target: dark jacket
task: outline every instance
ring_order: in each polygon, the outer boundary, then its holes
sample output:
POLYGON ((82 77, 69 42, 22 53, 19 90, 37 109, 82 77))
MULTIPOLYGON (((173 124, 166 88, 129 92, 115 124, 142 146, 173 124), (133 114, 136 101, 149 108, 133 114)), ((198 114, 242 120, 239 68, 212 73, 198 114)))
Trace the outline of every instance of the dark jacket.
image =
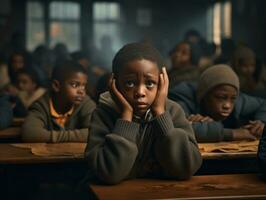
POLYGON ((127 121, 120 119, 120 115, 116 110, 116 106, 108 92, 101 95, 99 104, 93 113, 91 122, 90 135, 85 152, 85 156, 89 165, 89 170, 98 181, 110 184, 115 184, 125 179, 139 177, 161 177, 177 179, 186 179, 195 173, 200 166, 202 161, 195 137, 191 126, 187 120, 180 106, 171 100, 167 100, 165 113, 157 117, 153 118, 152 113, 148 111, 144 120, 137 120, 134 118, 132 122, 127 121))
POLYGON ((11 102, 10 104, 8 96, 4 95, 1 95, 0 98, 0 129, 3 129, 9 127, 11 125, 13 118, 13 112, 11 102))
MULTIPOLYGON (((231 114, 227 119, 223 121, 205 122, 193 122, 192 126, 195 132, 198 142, 215 142, 232 139, 232 129, 238 128, 242 125, 249 120, 260 120, 266 123, 266 100, 261 98, 252 97, 247 95, 241 92, 236 100, 234 109, 231 114)), ((196 97, 197 88, 197 84, 193 83, 183 82, 175 87, 169 91, 169 98, 175 101, 181 105, 185 112, 187 116, 194 114, 203 114, 204 112, 201 107, 196 97)))
POLYGON ((89 133, 88 128, 90 124, 90 120, 92 112, 95 108, 95 103, 87 96, 81 104, 75 108, 69 119, 66 121, 64 129, 52 118, 49 105, 50 94, 46 93, 29 108, 29 113, 24 122, 22 129, 22 140, 26 142, 86 142, 89 133))
POLYGON ((260 169, 265 178, 266 178, 266 128, 264 128, 264 131, 262 137, 261 137, 258 149, 258 158, 260 169))

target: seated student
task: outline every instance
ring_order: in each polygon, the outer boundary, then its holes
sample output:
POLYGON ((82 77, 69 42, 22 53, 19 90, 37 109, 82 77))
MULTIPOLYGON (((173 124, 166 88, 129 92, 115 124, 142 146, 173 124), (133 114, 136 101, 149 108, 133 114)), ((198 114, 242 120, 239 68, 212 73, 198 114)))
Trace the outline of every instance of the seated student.
POLYGON ((83 67, 79 64, 73 61, 66 61, 54 68, 52 75, 52 88, 50 92, 48 92, 38 100, 30 107, 28 116, 26 118, 22 128, 22 140, 26 142, 87 142, 88 130, 90 122, 91 114, 95 107, 95 103, 85 94, 85 87, 87 83, 87 74, 83 67))
POLYGON ((0 129, 3 129, 8 127, 12 124, 13 116, 12 104, 9 102, 8 97, 9 96, 1 94, 0 97, 0 129))
POLYGON ((260 140, 259 146, 258 149, 258 159, 261 172, 264 176, 266 179, 266 129, 264 129, 262 136, 260 140))
POLYGON ((240 80, 240 85, 241 91, 246 92, 244 93, 256 95, 257 96, 262 94, 259 93, 264 93, 264 97, 265 95, 266 83, 266 69, 257 57, 255 53, 250 48, 243 46, 239 46, 235 51, 232 57, 231 64, 232 67, 238 75, 240 80))
POLYGON ((193 80, 197 80, 199 77, 199 72, 200 72, 197 66, 196 65, 196 61, 194 60, 192 50, 190 44, 187 42, 179 42, 170 53, 171 59, 172 68, 170 69, 169 74, 170 88, 171 88, 183 81, 193 80))
POLYGON ((99 104, 93 113, 90 130, 90 135, 85 152, 85 156, 89 165, 89 177, 94 180, 109 184, 116 184, 125 179, 139 177, 156 177, 178 179, 187 179, 197 171, 201 164, 201 157, 193 131, 191 126, 185 117, 184 113, 180 106, 167 98, 169 80, 165 68, 162 69, 163 63, 160 55, 158 51, 147 44, 139 43, 126 44, 115 56, 112 64, 113 76, 110 80, 110 92, 103 93, 100 97, 99 104))
POLYGON ((37 74, 33 71, 34 69, 22 69, 17 72, 17 86, 19 90, 18 91, 18 96, 21 100, 24 106, 27 108, 36 100, 44 94, 46 90, 44 89, 46 88, 41 87, 38 80, 37 74))
POLYGON ((229 66, 220 64, 213 66, 204 71, 201 75, 198 85, 195 83, 184 82, 169 91, 169 97, 180 104, 184 110, 190 122, 191 120, 198 142, 212 142, 236 140, 254 140, 262 134, 266 119, 266 100, 249 96, 239 92, 239 80, 236 74, 229 66))

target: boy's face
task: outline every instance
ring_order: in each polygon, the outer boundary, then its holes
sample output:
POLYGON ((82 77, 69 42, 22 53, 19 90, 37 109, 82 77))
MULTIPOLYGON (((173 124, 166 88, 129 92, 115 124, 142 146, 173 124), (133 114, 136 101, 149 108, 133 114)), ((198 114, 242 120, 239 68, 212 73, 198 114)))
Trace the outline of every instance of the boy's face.
POLYGON ((67 76, 67 78, 61 83, 60 81, 58 91, 62 98, 65 104, 79 105, 84 99, 85 95, 86 95, 87 75, 81 72, 78 72, 74 73, 70 73, 72 74, 67 76))
POLYGON ((150 107, 154 101, 156 96, 159 82, 159 70, 157 64, 151 61, 144 59, 140 60, 134 60, 127 63, 119 74, 117 79, 118 81, 118 88, 122 94, 133 108, 134 112, 137 116, 143 116, 150 107))
POLYGON ((24 59, 22 55, 14 55, 12 59, 12 64, 11 62, 12 67, 15 72, 24 67, 24 59))
POLYGON ((246 59, 244 62, 240 63, 239 64, 239 68, 241 73, 246 76, 252 76, 254 74, 256 66, 256 62, 255 59, 246 59))
POLYGON ((23 91, 30 92, 34 91, 36 87, 36 83, 32 81, 32 80, 28 74, 27 74, 22 73, 18 75, 17 80, 17 85, 19 89, 23 91))
POLYGON ((233 110, 237 96, 237 91, 233 86, 227 85, 219 85, 213 89, 205 96, 203 100, 203 104, 206 114, 208 115, 216 121, 220 121, 226 119, 230 114, 233 110))
POLYGON ((172 55, 171 57, 173 66, 176 67, 174 66, 178 66, 182 64, 184 64, 185 65, 189 63, 191 58, 191 51, 190 46, 186 43, 182 43, 180 44, 179 44, 176 50, 172 55))

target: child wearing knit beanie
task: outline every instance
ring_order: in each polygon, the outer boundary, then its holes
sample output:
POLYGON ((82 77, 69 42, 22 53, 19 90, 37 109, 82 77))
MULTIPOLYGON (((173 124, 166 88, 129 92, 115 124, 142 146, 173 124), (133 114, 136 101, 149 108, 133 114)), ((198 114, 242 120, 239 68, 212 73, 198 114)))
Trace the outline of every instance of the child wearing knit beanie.
POLYGON ((244 46, 239 46, 235 51, 232 57, 231 64, 231 65, 234 70, 238 75, 240 80, 241 90, 242 91, 247 93, 256 94, 255 90, 256 91, 260 91, 265 89, 266 87, 266 70, 262 63, 257 59, 256 55, 253 50, 249 48, 244 46))
POLYGON ((191 122, 195 132, 197 140, 200 142, 213 142, 231 140, 254 140, 260 137, 263 131, 264 123, 266 120, 266 100, 249 96, 240 92, 240 86, 238 77, 230 66, 221 64, 213 66, 204 71, 201 75, 198 83, 191 83, 185 82, 170 90, 169 97, 179 103, 183 108, 187 116, 187 119, 191 122))

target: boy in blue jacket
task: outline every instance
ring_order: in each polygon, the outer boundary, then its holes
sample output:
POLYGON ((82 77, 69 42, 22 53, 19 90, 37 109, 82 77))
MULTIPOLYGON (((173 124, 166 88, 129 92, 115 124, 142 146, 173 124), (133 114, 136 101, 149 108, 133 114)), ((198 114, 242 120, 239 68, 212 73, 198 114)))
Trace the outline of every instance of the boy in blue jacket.
POLYGON ((169 93, 169 97, 180 104, 184 110, 189 121, 191 121, 198 142, 213 142, 237 140, 254 140, 260 137, 263 131, 264 125, 266 118, 266 100, 249 96, 240 92, 239 91, 239 81, 238 77, 230 67, 226 65, 216 65, 209 68, 203 72, 197 85, 196 83, 191 83, 183 82, 172 89, 169 93))

